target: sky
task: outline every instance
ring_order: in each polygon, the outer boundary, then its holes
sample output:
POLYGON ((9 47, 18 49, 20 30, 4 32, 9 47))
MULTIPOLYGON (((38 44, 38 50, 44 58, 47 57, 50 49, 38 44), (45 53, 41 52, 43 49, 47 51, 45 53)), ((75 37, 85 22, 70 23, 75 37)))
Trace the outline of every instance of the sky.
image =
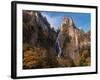
POLYGON ((90 20, 91 16, 90 13, 82 13, 68 12, 51 12, 41 11, 41 14, 45 17, 46 17, 52 28, 53 26, 55 29, 55 30, 59 29, 61 24, 63 20, 63 18, 64 16, 69 17, 71 17, 73 19, 75 26, 79 28, 80 30, 80 28, 84 30, 86 32, 89 30, 91 25, 90 26, 91 22, 91 18, 90 20))

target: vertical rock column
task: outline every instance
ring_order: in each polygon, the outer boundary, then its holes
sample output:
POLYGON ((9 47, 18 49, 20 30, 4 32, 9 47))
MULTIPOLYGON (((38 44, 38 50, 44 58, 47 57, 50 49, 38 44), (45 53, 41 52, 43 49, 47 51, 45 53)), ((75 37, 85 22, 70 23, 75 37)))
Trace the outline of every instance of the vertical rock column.
MULTIPOLYGON (((62 21, 62 25, 63 25, 65 26, 61 28, 63 28, 62 31, 64 28, 64 32, 62 32, 66 34, 65 35, 66 39, 64 43, 65 43, 64 46, 65 44, 64 51, 64 56, 68 57, 69 59, 73 60, 73 61, 76 66, 80 64, 80 59, 78 47, 79 43, 78 45, 78 33, 76 28, 72 19, 68 17, 65 17, 63 23, 62 21)), ((62 40, 62 42, 63 42, 63 41, 62 40)))

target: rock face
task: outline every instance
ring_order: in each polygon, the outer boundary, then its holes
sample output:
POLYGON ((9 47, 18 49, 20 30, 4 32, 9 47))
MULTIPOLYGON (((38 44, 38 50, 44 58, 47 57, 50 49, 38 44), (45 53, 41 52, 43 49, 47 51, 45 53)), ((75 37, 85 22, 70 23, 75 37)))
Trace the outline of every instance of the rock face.
MULTIPOLYGON (((35 43, 40 42, 42 38, 42 40, 44 40, 44 41, 47 40, 45 43, 47 42, 48 45, 48 42, 47 41, 50 40, 49 42, 51 41, 51 42, 54 41, 56 39, 56 33, 53 28, 50 28, 50 24, 48 23, 47 19, 41 15, 41 13, 38 12, 34 12, 34 11, 23 11, 23 41, 24 43, 27 42, 27 43, 30 43, 30 45, 32 45, 32 46, 36 46, 37 44, 35 43)), ((53 45, 51 44, 51 45, 53 45)), ((48 46, 49 46, 49 45, 48 46)))
POLYGON ((75 27, 73 20, 70 18, 65 17, 64 20, 64 22, 62 22, 61 27, 63 29, 64 26, 64 30, 62 30, 65 35, 66 35, 66 38, 64 44, 65 42, 64 46, 65 45, 63 49, 64 50, 63 53, 64 51, 64 56, 68 57, 73 60, 73 61, 75 64, 75 65, 79 63, 79 61, 77 61, 77 58, 79 60, 80 56, 79 55, 79 50, 78 37, 79 36, 78 31, 75 27))
POLYGON ((53 48, 56 38, 56 33, 54 29, 49 27, 51 26, 50 25, 45 17, 42 16, 41 13, 33 11, 23 11, 23 55, 24 53, 23 64, 24 64, 23 67, 25 69, 37 68, 41 68, 56 67, 57 65, 57 61, 55 57, 54 59, 54 56, 55 52, 53 48))
POLYGON ((33 12, 30 11, 23 11, 23 43, 29 43, 29 44, 34 46, 34 45, 37 45, 35 44, 38 36, 37 36, 37 33, 38 33, 38 28, 39 28, 39 26, 37 26, 37 22, 36 22, 36 16, 35 16, 36 12, 33 13, 33 12), (36 27, 37 26, 37 27, 36 27))
POLYGON ((76 27, 72 18, 66 17, 65 16, 61 24, 60 30, 58 30, 58 32, 53 29, 55 28, 51 28, 49 23, 45 16, 43 17, 40 12, 34 11, 28 11, 24 10, 23 13, 23 69, 27 69, 42 68, 47 68, 62 67, 66 67, 83 66, 89 66, 90 64, 90 31, 86 33, 83 31, 77 28, 76 27), (55 46, 56 44, 56 48, 55 46), (58 56, 59 54, 59 58, 58 56))
POLYGON ((86 51, 88 52, 85 54, 89 54, 91 53, 87 51, 91 51, 90 50, 90 41, 89 37, 90 37, 89 33, 82 32, 80 29, 76 28, 74 23, 72 19, 67 17, 64 17, 63 21, 61 25, 60 33, 58 34, 62 33, 62 35, 60 35, 65 37, 61 37, 59 38, 64 38, 59 40, 60 46, 61 47, 63 56, 65 59, 70 58, 70 60, 72 60, 75 66, 79 66, 81 61, 81 55, 84 54, 80 51, 82 50, 86 51), (88 47, 84 50, 83 47, 88 47))

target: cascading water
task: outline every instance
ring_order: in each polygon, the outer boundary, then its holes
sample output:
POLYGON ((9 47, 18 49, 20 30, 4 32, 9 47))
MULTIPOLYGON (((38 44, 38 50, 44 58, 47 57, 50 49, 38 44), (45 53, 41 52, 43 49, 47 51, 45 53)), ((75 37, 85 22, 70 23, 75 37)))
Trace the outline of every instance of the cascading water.
POLYGON ((64 36, 62 32, 59 32, 58 36, 56 40, 55 47, 56 45, 56 52, 58 57, 62 57, 61 56, 63 52, 62 47, 63 49, 64 37, 64 36))

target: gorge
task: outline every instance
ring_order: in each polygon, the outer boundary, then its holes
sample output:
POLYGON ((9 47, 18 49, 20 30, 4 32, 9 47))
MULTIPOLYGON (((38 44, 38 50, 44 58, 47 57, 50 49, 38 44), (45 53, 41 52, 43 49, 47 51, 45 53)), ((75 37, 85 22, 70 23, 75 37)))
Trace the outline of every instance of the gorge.
POLYGON ((46 17, 45 17, 40 13, 42 12, 37 11, 33 11, 23 10, 23 69, 27 69, 42 68, 47 68, 64 67, 69 67, 86 66, 90 66, 91 64, 91 54, 90 49, 91 51, 90 40, 91 42, 90 38, 91 34, 90 33, 90 29, 88 32, 84 32, 84 31, 76 27, 74 22, 72 18, 70 17, 65 16, 63 17, 63 21, 61 22, 60 29, 56 31, 54 28, 52 28, 46 17))

